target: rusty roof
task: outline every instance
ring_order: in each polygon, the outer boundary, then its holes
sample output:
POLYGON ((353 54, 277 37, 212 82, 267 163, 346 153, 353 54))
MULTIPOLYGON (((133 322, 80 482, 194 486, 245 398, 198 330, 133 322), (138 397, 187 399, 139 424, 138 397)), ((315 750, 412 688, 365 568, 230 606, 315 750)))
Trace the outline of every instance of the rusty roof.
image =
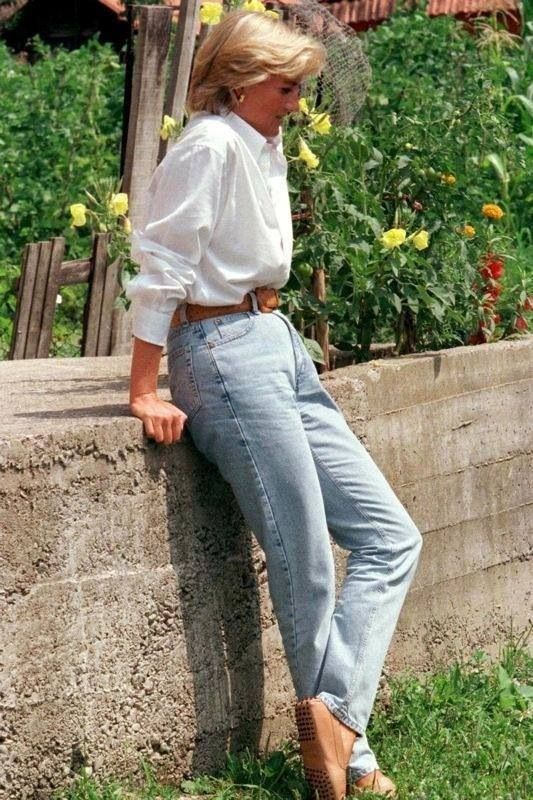
MULTIPOLYGON (((321 0, 338 19, 352 26, 357 26, 363 23, 376 23, 391 17, 396 7, 396 0, 321 0)), ((447 15, 462 15, 492 13, 497 11, 504 12, 514 12, 519 11, 519 0, 429 0, 427 11, 428 16, 447 15)), ((29 0, 14 0, 13 4, 6 6, 0 6, 0 23, 6 21, 29 2, 29 0)), ((124 15, 126 9, 124 0, 96 0, 118 16, 124 15)), ((180 5, 180 0, 162 0, 167 6, 178 9, 180 5)))
POLYGON ((518 0, 429 0, 427 10, 428 16, 444 15, 492 13, 499 11, 503 12, 508 11, 514 11, 518 10, 519 6, 518 0))
POLYGON ((30 0, 15 0, 10 5, 4 5, 0 6, 0 23, 6 21, 11 18, 14 14, 26 5, 30 0))
POLYGON ((329 10, 336 18, 345 23, 351 25, 356 25, 360 23, 381 21, 389 18, 394 12, 396 5, 396 0, 338 0, 331 2, 331 0, 322 0, 322 4, 327 5, 329 10))

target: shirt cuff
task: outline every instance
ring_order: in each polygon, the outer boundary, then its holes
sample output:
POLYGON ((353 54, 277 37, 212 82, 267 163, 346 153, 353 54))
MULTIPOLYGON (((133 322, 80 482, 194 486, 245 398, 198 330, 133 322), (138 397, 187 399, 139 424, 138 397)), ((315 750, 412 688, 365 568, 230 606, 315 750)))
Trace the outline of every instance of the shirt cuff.
POLYGON ((132 324, 134 336, 144 341, 157 345, 165 346, 171 321, 173 315, 173 311, 167 312, 162 312, 143 305, 135 301, 132 304, 132 324))

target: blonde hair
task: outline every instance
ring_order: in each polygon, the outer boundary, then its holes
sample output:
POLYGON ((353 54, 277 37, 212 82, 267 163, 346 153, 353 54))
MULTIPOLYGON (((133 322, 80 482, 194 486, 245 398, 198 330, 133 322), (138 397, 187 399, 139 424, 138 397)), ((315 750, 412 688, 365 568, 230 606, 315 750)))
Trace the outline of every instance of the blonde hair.
POLYGON ((220 23, 215 26, 198 50, 195 59, 187 101, 188 113, 203 111, 218 114, 224 109, 232 109, 235 105, 235 89, 260 83, 272 75, 284 77, 291 81, 299 82, 306 77, 316 74, 322 69, 325 61, 325 49, 319 42, 293 29, 281 21, 261 13, 237 11, 225 15, 220 23))

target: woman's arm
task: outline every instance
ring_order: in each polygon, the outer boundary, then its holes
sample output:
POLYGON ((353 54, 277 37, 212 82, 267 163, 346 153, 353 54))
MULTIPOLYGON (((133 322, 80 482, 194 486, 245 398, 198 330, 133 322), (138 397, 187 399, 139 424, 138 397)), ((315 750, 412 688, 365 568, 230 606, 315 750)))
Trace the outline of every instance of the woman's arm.
POLYGON ((161 400, 157 395, 158 374, 162 350, 162 346, 153 344, 134 337, 133 355, 131 369, 130 396, 130 408, 133 415, 141 419, 144 425, 145 434, 159 443, 172 444, 181 438, 183 427, 187 417, 181 410, 171 403, 161 400))

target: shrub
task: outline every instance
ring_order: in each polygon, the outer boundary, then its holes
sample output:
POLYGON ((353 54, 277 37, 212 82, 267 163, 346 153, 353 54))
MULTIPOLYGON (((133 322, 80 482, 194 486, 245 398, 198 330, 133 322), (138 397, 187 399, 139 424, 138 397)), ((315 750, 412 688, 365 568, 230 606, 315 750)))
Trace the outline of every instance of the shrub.
MULTIPOLYGON (((38 60, 33 64, 19 62, 0 42, 0 94, 2 98, 2 114, 0 118, 0 146, 2 150, 3 169, 0 175, 0 356, 5 354, 9 345, 11 322, 15 301, 12 285, 19 269, 22 250, 25 243, 65 234, 69 205, 77 199, 84 200, 84 188, 105 177, 118 178, 123 94, 123 70, 112 48, 93 41, 76 51, 53 50, 37 43, 38 60)), ((63 292, 63 302, 58 314, 58 339, 68 344, 72 336, 72 320, 80 314, 80 287, 70 287, 63 292)), ((81 234, 69 229, 66 233, 69 258, 88 256, 90 250, 90 233, 81 234)))
POLYGON ((353 128, 334 128, 326 138, 309 134, 310 147, 320 158, 319 169, 306 173, 301 160, 291 163, 293 192, 304 213, 312 206, 311 218, 299 223, 289 295, 295 321, 303 329, 319 315, 329 316, 332 342, 345 348, 355 348, 360 359, 368 358, 370 343, 378 336, 395 336, 398 352, 463 344, 480 325, 488 339, 513 332, 518 308, 528 296, 527 260, 531 256, 528 220, 533 171, 527 170, 528 124, 532 106, 525 83, 526 51, 497 36, 484 48, 452 18, 428 19, 424 12, 401 13, 368 34, 365 41, 373 69, 373 86, 361 117, 353 128), (506 255, 507 268, 499 324, 490 323, 476 281, 484 254, 495 252, 506 255), (325 267, 329 284, 327 304, 321 305, 308 292, 310 267, 325 267), (389 249, 382 245, 382 235, 389 229, 405 229, 406 243, 389 249), (485 203, 498 203, 505 213, 501 220, 487 220, 481 210, 485 203), (408 245, 419 230, 428 232, 428 247, 420 250, 408 245))

